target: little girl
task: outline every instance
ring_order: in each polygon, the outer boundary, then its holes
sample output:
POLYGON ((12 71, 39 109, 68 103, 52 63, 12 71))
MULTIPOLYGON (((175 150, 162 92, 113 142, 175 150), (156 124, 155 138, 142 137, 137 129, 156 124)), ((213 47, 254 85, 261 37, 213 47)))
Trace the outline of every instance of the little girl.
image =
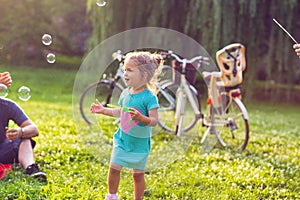
POLYGON ((133 52, 127 54, 124 61, 124 78, 125 82, 128 87, 122 93, 119 99, 119 104, 122 108, 114 109, 103 107, 101 103, 97 100, 91 106, 91 112, 94 113, 117 117, 121 119, 120 125, 117 131, 114 135, 114 142, 108 178, 108 193, 105 199, 108 200, 117 200, 118 198, 117 194, 120 177, 120 172, 123 166, 133 169, 134 192, 135 200, 139 200, 143 198, 145 186, 145 182, 144 173, 150 150, 151 127, 156 125, 158 121, 158 101, 156 95, 156 89, 154 82, 157 77, 158 68, 161 64, 162 58, 159 54, 152 54, 148 52, 133 52))

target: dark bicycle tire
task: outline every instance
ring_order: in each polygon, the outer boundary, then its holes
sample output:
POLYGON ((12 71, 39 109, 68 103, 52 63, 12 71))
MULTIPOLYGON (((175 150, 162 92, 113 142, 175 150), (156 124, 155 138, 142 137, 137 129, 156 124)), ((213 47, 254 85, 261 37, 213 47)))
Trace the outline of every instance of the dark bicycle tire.
MULTIPOLYGON (((248 114, 246 109, 244 105, 240 99, 238 98, 233 98, 232 101, 229 106, 225 112, 223 121, 225 117, 226 123, 222 126, 214 126, 215 130, 215 133, 218 140, 221 145, 224 146, 231 148, 234 150, 241 150, 241 151, 245 149, 248 143, 249 137, 249 133, 248 114)), ((212 114, 212 120, 216 123, 218 123, 218 114, 212 114)))
POLYGON ((113 86, 112 87, 113 81, 114 80, 102 80, 100 81, 92 84, 87 87, 82 94, 80 100, 80 112, 82 117, 87 124, 90 125, 94 124, 93 119, 93 115, 90 111, 90 106, 95 100, 96 99, 105 106, 108 104, 112 104, 116 105, 119 97, 124 88, 118 83, 117 83, 113 86), (110 98, 108 97, 111 89, 114 90, 110 93, 113 94, 110 98))
MULTIPOLYGON (((176 97, 176 92, 179 86, 172 81, 170 80, 168 81, 164 81, 164 84, 162 84, 160 89, 158 95, 157 95, 160 107, 159 106, 158 112, 159 118, 158 123, 164 130, 169 132, 176 133, 175 117, 176 97)), ((182 132, 186 132, 193 128, 197 122, 199 120, 198 119, 194 113, 191 115, 185 115, 184 118, 185 121, 181 129, 182 132)), ((192 89, 192 93, 197 104, 199 107, 198 97, 194 89, 192 89)))

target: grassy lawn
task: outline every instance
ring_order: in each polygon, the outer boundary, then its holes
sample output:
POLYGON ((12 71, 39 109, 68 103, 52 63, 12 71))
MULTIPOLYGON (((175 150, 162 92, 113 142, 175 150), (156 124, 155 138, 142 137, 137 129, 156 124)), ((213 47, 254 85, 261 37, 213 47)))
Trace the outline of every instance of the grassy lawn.
MULTIPOLYGON (((204 129, 195 129, 191 132, 191 136, 183 136, 183 139, 175 139, 166 133, 162 133, 153 146, 154 159, 149 163, 153 166, 146 175, 147 187, 145 199, 186 199, 190 200, 203 199, 300 199, 300 171, 299 167, 300 159, 300 106, 284 105, 270 105, 266 103, 253 102, 247 106, 250 118, 250 140, 246 150, 242 152, 237 152, 222 147, 217 144, 210 151, 206 151, 200 144, 204 129), (190 138, 191 143, 187 146, 185 137, 190 138), (174 148, 178 143, 182 148, 174 148), (173 151, 168 146, 174 147, 173 151)), ((111 145, 111 136, 116 129, 111 118, 100 118, 98 127, 90 128, 84 124, 80 125, 83 129, 77 130, 78 123, 73 121, 72 90, 76 71, 67 71, 55 69, 46 69, 34 70, 27 68, 21 68, 1 66, 1 71, 10 70, 13 77, 13 86, 8 97, 19 103, 30 117, 39 127, 40 135, 36 138, 37 144, 35 149, 36 159, 40 166, 48 175, 48 184, 44 185, 24 175, 23 169, 17 166, 0 181, 0 199, 103 199, 107 191, 107 180, 108 162, 111 145), (17 99, 17 90, 22 84, 32 89, 32 98, 27 102, 23 102, 17 99), (108 142, 100 139, 106 137, 108 142)), ((119 192, 120 199, 133 199, 133 186, 131 174, 125 169, 121 176, 119 192)), ((212 135, 209 140, 214 140, 212 135)))

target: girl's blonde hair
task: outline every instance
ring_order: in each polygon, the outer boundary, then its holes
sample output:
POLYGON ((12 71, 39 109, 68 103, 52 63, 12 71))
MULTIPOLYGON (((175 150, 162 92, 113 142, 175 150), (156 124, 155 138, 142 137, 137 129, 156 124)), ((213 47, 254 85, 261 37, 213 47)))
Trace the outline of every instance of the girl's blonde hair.
POLYGON ((147 82, 147 88, 155 94, 159 93, 158 92, 158 88, 157 90, 156 84, 158 81, 158 76, 160 72, 160 67, 163 63, 163 59, 161 55, 156 53, 152 53, 145 51, 140 51, 138 52, 131 52, 127 54, 126 54, 125 58, 124 63, 128 62, 129 60, 138 66, 138 68, 142 74, 148 73, 146 74, 148 74, 146 82, 147 82))

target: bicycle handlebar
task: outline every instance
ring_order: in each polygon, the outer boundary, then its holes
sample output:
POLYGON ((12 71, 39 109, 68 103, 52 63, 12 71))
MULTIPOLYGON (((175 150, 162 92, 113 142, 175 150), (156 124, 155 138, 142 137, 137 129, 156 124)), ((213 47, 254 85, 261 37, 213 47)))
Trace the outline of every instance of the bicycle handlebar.
POLYGON ((198 61, 200 63, 204 63, 208 65, 209 65, 209 59, 208 57, 200 56, 196 56, 190 59, 182 58, 180 58, 177 54, 173 53, 174 52, 170 50, 167 52, 161 52, 160 54, 165 58, 170 57, 170 56, 174 58, 179 62, 181 63, 190 64, 196 61, 198 61))
MULTIPOLYGON (((174 58, 179 62, 181 63, 190 64, 196 61, 200 62, 198 63, 203 63, 207 65, 209 65, 209 60, 211 60, 207 57, 201 56, 196 56, 190 59, 183 58, 183 59, 178 56, 177 54, 173 53, 174 52, 170 50, 167 52, 163 52, 159 53, 163 56, 163 58, 171 57, 170 56, 174 58)), ((122 50, 118 50, 112 54, 113 59, 115 60, 117 59, 120 63, 123 59, 124 61, 125 55, 120 51, 122 50)))
POLYGON ((122 50, 118 50, 112 54, 112 58, 115 60, 118 60, 120 63, 125 57, 121 51, 122 50))

